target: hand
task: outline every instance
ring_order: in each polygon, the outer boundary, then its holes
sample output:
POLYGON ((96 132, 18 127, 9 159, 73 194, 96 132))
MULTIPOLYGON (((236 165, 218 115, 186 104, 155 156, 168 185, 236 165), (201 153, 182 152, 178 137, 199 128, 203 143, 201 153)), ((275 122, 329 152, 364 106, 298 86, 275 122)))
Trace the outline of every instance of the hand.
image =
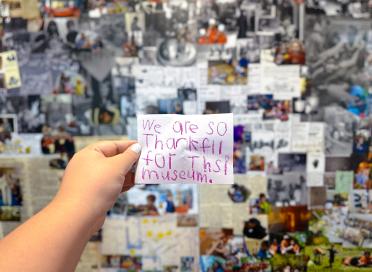
POLYGON ((92 225, 92 232, 96 231, 103 224, 107 211, 112 208, 117 198, 121 192, 129 190, 134 184, 134 173, 130 171, 139 158, 141 150, 141 146, 134 141, 105 141, 90 145, 77 153, 73 157, 66 168, 60 190, 57 195, 55 200, 64 206, 81 211, 83 218, 88 218, 92 225))

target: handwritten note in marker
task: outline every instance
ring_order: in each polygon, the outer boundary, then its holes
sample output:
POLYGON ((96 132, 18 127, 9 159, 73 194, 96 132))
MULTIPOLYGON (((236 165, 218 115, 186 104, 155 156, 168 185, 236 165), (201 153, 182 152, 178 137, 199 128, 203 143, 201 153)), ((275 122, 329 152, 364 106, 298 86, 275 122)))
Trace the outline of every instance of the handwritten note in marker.
POLYGON ((136 171, 136 184, 142 184, 184 183, 207 184, 233 184, 233 114, 215 114, 213 115, 142 115, 138 116, 138 140, 142 147, 142 151, 136 171))

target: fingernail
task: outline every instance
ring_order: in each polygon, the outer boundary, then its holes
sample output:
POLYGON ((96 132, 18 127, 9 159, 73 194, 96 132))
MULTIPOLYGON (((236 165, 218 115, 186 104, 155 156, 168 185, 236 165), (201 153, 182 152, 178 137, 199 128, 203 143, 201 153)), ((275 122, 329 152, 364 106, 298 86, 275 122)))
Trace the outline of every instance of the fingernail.
POLYGON ((137 144, 133 144, 130 148, 131 150, 138 154, 141 153, 142 147, 139 143, 135 143, 137 144))

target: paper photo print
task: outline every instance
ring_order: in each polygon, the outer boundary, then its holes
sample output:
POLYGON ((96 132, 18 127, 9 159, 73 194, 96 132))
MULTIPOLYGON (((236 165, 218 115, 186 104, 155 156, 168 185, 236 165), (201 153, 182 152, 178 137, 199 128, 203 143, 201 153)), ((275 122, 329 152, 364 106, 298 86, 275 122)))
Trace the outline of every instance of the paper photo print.
POLYGON ((195 184, 167 184, 153 185, 137 185, 125 194, 121 195, 116 202, 114 206, 110 211, 110 215, 141 216, 157 216, 165 214, 182 214, 184 215, 197 214, 198 210, 197 203, 197 189, 195 184))
POLYGON ((225 61, 223 60, 219 60, 217 61, 209 61, 208 66, 208 83, 218 85, 243 85, 247 84, 248 78, 248 63, 239 62, 236 60, 225 61))
POLYGON ((0 56, 0 89, 12 89, 21 87, 21 79, 18 62, 17 57, 17 52, 15 51, 6 51, 8 52, 1 53, 0 56))
POLYGON ((21 219, 22 196, 20 180, 18 169, 5 167, 0 167, 0 221, 20 221, 21 219))
POLYGON ((137 167, 136 174, 136 184, 144 184, 182 183, 209 184, 233 184, 233 114, 217 114, 215 115, 142 115, 138 116, 138 140, 143 148, 137 167))

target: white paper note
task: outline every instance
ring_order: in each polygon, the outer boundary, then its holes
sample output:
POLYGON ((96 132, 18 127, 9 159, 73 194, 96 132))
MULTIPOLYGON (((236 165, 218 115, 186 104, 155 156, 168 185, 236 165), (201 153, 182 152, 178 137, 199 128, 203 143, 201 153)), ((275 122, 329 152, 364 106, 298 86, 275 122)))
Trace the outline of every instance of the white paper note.
POLYGON ((233 114, 216 114, 214 115, 142 115, 138 116, 138 141, 143 147, 136 171, 136 184, 142 184, 186 183, 223 184, 233 184, 233 114))

